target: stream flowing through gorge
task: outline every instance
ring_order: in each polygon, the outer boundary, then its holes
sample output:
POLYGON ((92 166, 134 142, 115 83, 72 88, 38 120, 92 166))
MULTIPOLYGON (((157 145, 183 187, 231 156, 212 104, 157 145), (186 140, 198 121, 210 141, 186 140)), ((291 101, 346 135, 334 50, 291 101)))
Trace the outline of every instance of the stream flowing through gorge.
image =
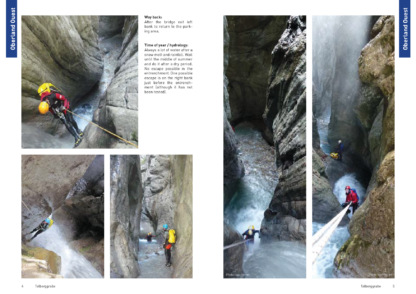
POLYGON ((86 258, 79 253, 72 249, 64 238, 60 230, 58 225, 54 224, 50 229, 36 237, 29 245, 43 248, 52 251, 61 257, 61 275, 65 278, 103 278, 101 274, 96 270, 86 258))
MULTIPOLYGON (((241 234, 248 229, 249 226, 254 225, 255 229, 259 230, 264 216, 264 212, 268 207, 273 195, 278 179, 275 161, 274 147, 268 145, 255 125, 249 122, 244 122, 239 124, 235 128, 235 133, 238 141, 238 145, 240 156, 244 163, 245 169, 245 176, 239 181, 237 189, 230 203, 225 210, 225 221, 234 228, 241 234)), ((280 241, 260 242, 256 234, 254 247, 244 255, 243 267, 246 278, 306 278, 306 255, 305 245, 295 242, 280 241)))
MULTIPOLYGON (((140 273, 139 278, 172 278, 172 267, 165 267, 166 260, 163 249, 161 243, 160 245, 155 238, 151 243, 144 239, 139 239, 139 246, 138 261, 140 269, 140 273)), ((171 262, 175 262, 173 258, 171 262)))

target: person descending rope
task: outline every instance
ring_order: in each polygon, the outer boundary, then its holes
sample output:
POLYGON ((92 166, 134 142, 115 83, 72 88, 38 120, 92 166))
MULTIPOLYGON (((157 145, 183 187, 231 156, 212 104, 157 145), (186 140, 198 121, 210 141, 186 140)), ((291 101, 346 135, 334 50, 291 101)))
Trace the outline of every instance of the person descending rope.
POLYGON ((61 122, 65 125, 67 129, 70 133, 75 139, 75 143, 74 147, 76 147, 81 143, 83 136, 83 132, 79 128, 71 113, 66 110, 70 110, 70 104, 66 97, 62 95, 59 89, 50 83, 44 83, 38 88, 38 92, 41 98, 41 102, 38 107, 40 114, 45 114, 49 111, 53 114, 55 118, 59 118, 61 122))
POLYGON ((149 232, 146 237, 146 238, 148 242, 152 242, 152 238, 157 236, 153 236, 151 232, 149 232))
POLYGON ((40 234, 44 232, 48 229, 53 225, 53 220, 49 217, 44 220, 34 229, 29 233, 27 234, 31 234, 35 232, 37 233, 29 240, 29 242, 31 241, 40 234))
POLYGON ((338 160, 341 161, 342 161, 342 156, 344 148, 344 145, 340 139, 338 142, 337 152, 338 154, 338 160))
POLYGON ((171 251, 173 246, 176 242, 176 233, 174 229, 168 229, 168 225, 166 224, 163 225, 164 237, 164 243, 163 247, 165 250, 166 262, 165 266, 169 267, 172 265, 171 260, 171 251))
MULTIPOLYGON (((347 186, 345 187, 346 197, 346 201, 341 206, 345 208, 351 201, 351 205, 353 209, 353 215, 358 207, 358 204, 359 198, 357 193, 355 189, 353 189, 349 186, 347 186)), ((348 210, 347 213, 349 213, 352 211, 348 210)))
POLYGON ((254 243, 254 238, 256 233, 258 233, 260 239, 260 232, 263 230, 255 230, 255 229, 254 225, 250 225, 247 230, 241 235, 244 236, 245 240, 250 240, 246 242, 247 246, 247 249, 250 250, 251 245, 255 244, 254 243))

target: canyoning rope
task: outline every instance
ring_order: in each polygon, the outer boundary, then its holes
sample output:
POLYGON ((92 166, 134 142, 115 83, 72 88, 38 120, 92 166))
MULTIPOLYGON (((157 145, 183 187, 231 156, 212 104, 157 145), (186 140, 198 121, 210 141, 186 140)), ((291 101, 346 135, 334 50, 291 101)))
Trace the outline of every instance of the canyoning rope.
POLYGON ((137 148, 138 148, 138 146, 131 142, 109 131, 95 123, 78 115, 71 111, 65 108, 65 110, 74 115, 93 125, 112 135, 125 142, 137 148))
POLYGON ((23 200, 21 200, 24 205, 32 215, 34 215, 28 207, 23 200))
POLYGON ((229 245, 224 247, 224 250, 237 246, 243 244, 248 241, 250 241, 250 239, 246 239, 246 240, 233 244, 229 245))

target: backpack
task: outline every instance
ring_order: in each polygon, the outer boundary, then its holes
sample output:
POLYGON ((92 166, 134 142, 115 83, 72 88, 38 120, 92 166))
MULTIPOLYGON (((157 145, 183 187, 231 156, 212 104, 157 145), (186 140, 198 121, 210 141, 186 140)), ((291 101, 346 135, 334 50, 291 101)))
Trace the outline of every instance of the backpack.
POLYGON ((356 196, 357 194, 357 203, 359 203, 359 197, 357 192, 356 189, 351 188, 352 191, 355 192, 356 196))
POLYGON ((176 233, 174 229, 170 229, 169 232, 169 237, 168 242, 171 244, 175 244, 176 242, 176 233))

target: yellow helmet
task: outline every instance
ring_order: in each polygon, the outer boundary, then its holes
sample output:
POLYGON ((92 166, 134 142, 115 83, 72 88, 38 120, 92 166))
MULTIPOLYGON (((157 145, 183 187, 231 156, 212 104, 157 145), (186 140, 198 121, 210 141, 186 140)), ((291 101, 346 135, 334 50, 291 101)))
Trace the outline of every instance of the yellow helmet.
POLYGON ((40 113, 42 114, 46 114, 49 110, 49 104, 46 102, 42 102, 40 103, 38 108, 40 113))
POLYGON ((247 228, 250 230, 254 230, 255 229, 254 225, 252 225, 247 228))
POLYGON ((38 94, 41 96, 44 91, 49 92, 49 93, 53 91, 54 92, 60 92, 60 90, 52 84, 50 83, 43 83, 38 89, 38 94))
POLYGON ((148 235, 151 235, 151 232, 149 232, 148 235))

